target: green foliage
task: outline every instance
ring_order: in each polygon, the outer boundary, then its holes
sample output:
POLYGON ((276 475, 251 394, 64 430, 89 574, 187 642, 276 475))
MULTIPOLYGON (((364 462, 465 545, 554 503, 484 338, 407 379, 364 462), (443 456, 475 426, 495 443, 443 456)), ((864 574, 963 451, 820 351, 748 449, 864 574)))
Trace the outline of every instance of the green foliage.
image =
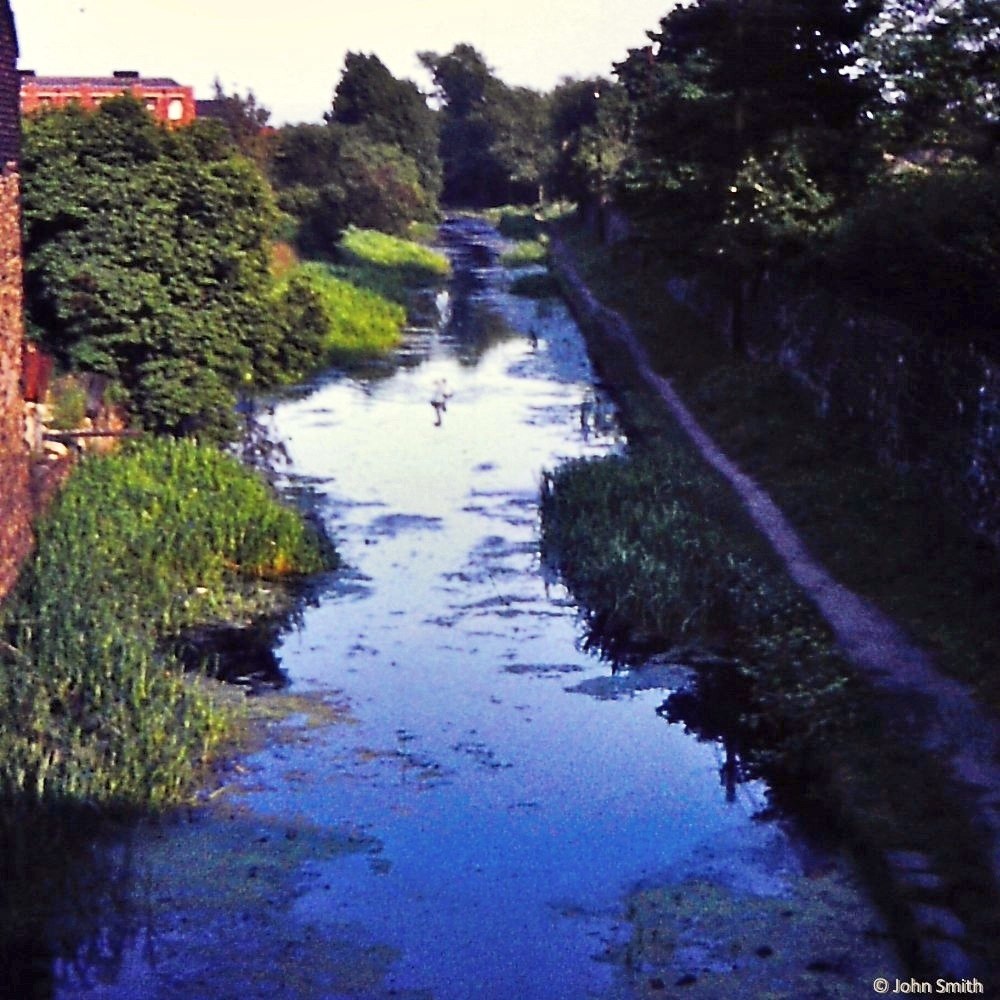
POLYGON ((424 96, 412 81, 395 79, 377 56, 350 52, 345 57, 344 68, 334 96, 331 112, 326 115, 327 121, 362 130, 370 142, 376 145, 394 146, 413 161, 420 173, 420 183, 429 205, 436 206, 442 184, 442 167, 438 152, 438 131, 437 116, 429 107, 424 96))
POLYGON ((303 251, 329 256, 345 230, 352 225, 404 236, 413 221, 428 221, 436 216, 436 195, 423 182, 420 163, 398 145, 373 141, 365 128, 333 122, 325 126, 299 125, 281 130, 272 167, 280 208, 300 220, 297 241, 303 251))
MULTIPOLYGON (((668 295, 662 262, 628 266, 576 234, 576 258, 589 285, 601 301, 625 315, 647 346, 660 373, 671 378, 723 450, 769 491, 814 552, 840 581, 879 605, 934 655, 942 671, 972 685, 988 705, 1000 707, 1000 674, 995 670, 1000 644, 994 624, 1000 614, 1000 577, 995 556, 961 524, 952 507, 920 487, 917 480, 878 466, 857 427, 831 423, 816 414, 815 402, 797 381, 771 367, 736 359, 718 350, 718 337, 668 295)), ((641 432, 644 437, 663 434, 663 417, 643 421, 641 432)), ((658 412, 658 402, 651 401, 647 413, 658 412)), ((868 253, 858 266, 872 262, 868 253)))
POLYGON ((510 88, 497 77, 476 48, 462 42, 447 53, 421 52, 418 57, 433 76, 441 106, 440 148, 444 171, 443 200, 449 204, 479 207, 500 205, 511 202, 539 200, 554 151, 548 133, 548 101, 544 96, 526 88, 510 88))
POLYGON ((694 5, 676 8, 662 20, 655 50, 635 51, 617 69, 634 109, 635 127, 617 179, 623 196, 641 218, 644 236, 670 249, 691 267, 727 263, 741 273, 753 273, 771 259, 794 256, 810 241, 850 184, 841 138, 852 131, 870 88, 865 78, 844 72, 872 6, 832 0, 806 5, 789 0, 734 5, 726 0, 702 0, 694 5))
POLYGON ((844 218, 835 235, 828 259, 836 277, 887 311, 917 326, 949 336, 974 337, 994 348, 999 345, 1000 313, 996 290, 1000 285, 1000 172, 964 162, 932 169, 909 168, 873 187, 844 218))
POLYGON ((275 335, 267 308, 269 241, 276 214, 266 183, 250 162, 233 154, 231 145, 215 143, 204 129, 169 130, 157 124, 138 101, 125 97, 109 101, 92 114, 73 107, 26 120, 23 159, 27 306, 32 327, 41 340, 67 367, 105 373, 122 384, 137 415, 150 429, 224 439, 234 434, 233 389, 253 377, 254 343, 275 335))
POLYGON ((395 79, 377 57, 348 52, 344 69, 325 125, 300 125, 283 128, 278 136, 270 169, 281 208, 299 220, 298 246, 309 253, 328 257, 344 231, 351 226, 375 229, 403 236, 414 221, 425 222, 436 219, 442 181, 436 116, 413 82, 395 79))
POLYGON ((279 285, 279 294, 307 314, 310 329, 321 331, 318 340, 311 341, 318 356, 327 362, 356 360, 386 352, 399 343, 406 320, 406 310, 397 303, 389 301, 377 293, 335 276, 330 267, 318 262, 300 264, 279 285))
POLYGON ((544 263, 547 257, 547 244, 541 240, 521 240, 516 243, 514 247, 502 253, 501 262, 505 267, 514 268, 529 267, 544 263))
POLYGON ((882 141, 893 151, 949 148, 988 162, 995 156, 1000 116, 1000 95, 996 83, 1000 51, 1000 9, 990 0, 886 0, 862 46, 862 63, 878 89, 872 108, 882 141))
POLYGON ((57 381, 53 386, 51 392, 51 414, 48 422, 51 427, 57 430, 69 430, 79 428, 86 416, 87 400, 87 393, 75 378, 69 377, 57 381))
POLYGON ((343 235, 338 248, 340 257, 349 263, 364 266, 374 266, 402 271, 415 283, 434 282, 450 274, 450 263, 445 255, 418 243, 374 230, 350 227, 343 235))
POLYGON ((161 642, 188 625, 235 612, 233 587, 238 579, 278 578, 319 569, 326 560, 318 540, 297 514, 279 505, 265 484, 231 457, 191 442, 163 440, 136 446, 110 458, 92 458, 80 465, 38 526, 36 554, 0 613, 0 792, 5 807, 32 808, 72 801, 113 809, 155 808, 181 799, 229 727, 229 719, 197 684, 185 678, 161 642))
POLYGON ((226 94, 220 81, 217 77, 213 83, 211 121, 219 121, 238 150, 256 163, 261 170, 266 170, 271 152, 271 140, 266 128, 271 112, 258 102, 251 89, 243 96, 238 93, 226 94))
POLYGON ((688 454, 676 448, 662 447, 624 457, 573 461, 544 476, 542 492, 543 556, 557 566, 590 616, 593 642, 619 656, 634 648, 659 650, 681 646, 701 648, 740 665, 736 668, 749 687, 742 725, 761 737, 745 753, 769 754, 780 745, 784 765, 794 764, 794 748, 817 748, 820 740, 832 739, 842 718, 839 700, 846 681, 827 629, 754 540, 730 497, 688 454))

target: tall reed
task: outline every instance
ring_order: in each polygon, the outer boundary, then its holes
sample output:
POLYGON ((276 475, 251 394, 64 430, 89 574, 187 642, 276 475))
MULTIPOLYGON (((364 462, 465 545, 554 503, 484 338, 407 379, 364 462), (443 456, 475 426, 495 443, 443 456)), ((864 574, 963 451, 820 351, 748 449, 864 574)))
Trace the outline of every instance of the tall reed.
POLYGON ((324 564, 324 546, 297 513, 280 505, 264 482, 227 455, 192 442, 164 439, 133 446, 116 455, 83 461, 38 526, 36 554, 0 613, 0 798, 6 814, 47 804, 85 802, 108 808, 156 808, 181 799, 233 722, 198 682, 186 676, 161 640, 195 623, 235 613, 234 592, 240 579, 276 579, 317 570, 324 564))

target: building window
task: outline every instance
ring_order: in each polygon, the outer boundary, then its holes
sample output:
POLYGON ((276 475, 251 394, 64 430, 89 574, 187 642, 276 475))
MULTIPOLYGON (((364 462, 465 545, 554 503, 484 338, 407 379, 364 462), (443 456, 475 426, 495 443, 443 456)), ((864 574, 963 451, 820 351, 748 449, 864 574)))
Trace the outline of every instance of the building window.
POLYGON ((169 101, 167 116, 169 120, 173 122, 179 121, 183 118, 184 112, 184 107, 183 100, 179 98, 174 98, 169 101))

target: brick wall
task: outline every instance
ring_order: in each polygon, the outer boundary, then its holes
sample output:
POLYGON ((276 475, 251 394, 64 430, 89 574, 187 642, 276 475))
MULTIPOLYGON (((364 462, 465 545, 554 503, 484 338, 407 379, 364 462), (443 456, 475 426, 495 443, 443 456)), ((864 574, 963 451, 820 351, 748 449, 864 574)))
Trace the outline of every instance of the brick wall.
POLYGON ((20 132, 19 117, 19 80, 16 68, 17 43, 9 0, 0 0, 0 199, 0 598, 6 595, 16 578, 19 566, 31 547, 33 505, 30 484, 30 464, 24 437, 24 408, 21 389, 22 355, 24 331, 20 210, 20 180, 17 171, 20 132))

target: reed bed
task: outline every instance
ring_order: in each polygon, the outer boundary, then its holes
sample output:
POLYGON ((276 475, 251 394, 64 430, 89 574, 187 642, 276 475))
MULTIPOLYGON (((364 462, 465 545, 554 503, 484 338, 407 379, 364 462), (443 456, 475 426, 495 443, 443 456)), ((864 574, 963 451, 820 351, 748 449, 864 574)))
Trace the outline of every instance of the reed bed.
POLYGON ((743 707, 743 727, 761 737, 745 749, 750 764, 780 763, 783 768, 801 759, 796 748, 817 749, 817 739, 835 740, 845 716, 840 696, 849 682, 827 626, 765 553, 726 492, 689 453, 663 443, 625 456, 570 461, 542 478, 542 555, 561 572, 588 615, 593 643, 619 658, 634 653, 683 648, 718 657, 749 695, 743 707))
POLYGON ((0 612, 0 796, 6 817, 48 806, 86 803, 110 811, 157 809, 183 799, 235 721, 197 678, 186 676, 164 641, 189 625, 251 612, 239 581, 280 579, 317 570, 328 561, 319 538, 297 513, 280 505, 266 484, 231 457, 193 442, 162 439, 133 446, 116 455, 83 461, 38 526, 36 555, 0 612))

